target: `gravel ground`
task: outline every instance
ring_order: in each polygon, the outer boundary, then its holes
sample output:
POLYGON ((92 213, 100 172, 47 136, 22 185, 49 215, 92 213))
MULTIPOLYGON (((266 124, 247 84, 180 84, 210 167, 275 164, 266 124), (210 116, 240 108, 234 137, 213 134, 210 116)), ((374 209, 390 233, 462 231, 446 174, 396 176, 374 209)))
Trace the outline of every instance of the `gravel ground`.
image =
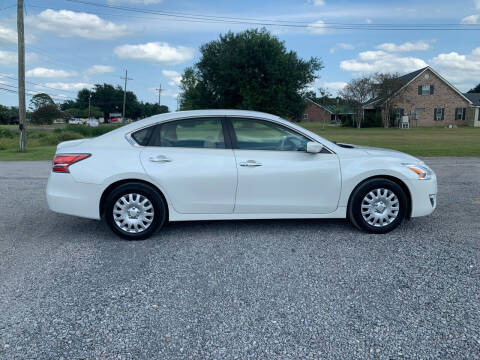
POLYGON ((438 209, 432 216, 411 220, 387 236, 360 233, 344 220, 306 220, 203 222, 173 223, 151 239, 140 242, 128 242, 117 239, 102 222, 54 214, 48 210, 44 196, 49 163, 0 163, 0 359, 39 359, 177 359, 247 359, 251 358, 308 359, 366 359, 480 359, 480 158, 436 158, 426 160, 437 172, 439 179, 438 209))

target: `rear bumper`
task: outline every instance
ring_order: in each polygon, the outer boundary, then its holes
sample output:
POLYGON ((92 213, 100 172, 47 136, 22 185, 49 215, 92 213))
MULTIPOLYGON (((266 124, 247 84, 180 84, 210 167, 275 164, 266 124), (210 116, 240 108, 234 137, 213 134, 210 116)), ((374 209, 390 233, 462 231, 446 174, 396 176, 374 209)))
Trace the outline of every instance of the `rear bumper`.
POLYGON ((416 217, 425 216, 431 214, 435 210, 437 203, 437 181, 434 175, 433 178, 429 180, 409 180, 408 185, 411 194, 412 206, 411 217, 416 217))
POLYGON ((67 173, 55 173, 51 172, 49 177, 46 190, 46 196, 48 205, 51 210, 55 212, 65 214, 94 219, 100 219, 99 206, 99 202, 104 188, 100 185, 96 184, 82 183, 75 181, 71 174, 67 173))

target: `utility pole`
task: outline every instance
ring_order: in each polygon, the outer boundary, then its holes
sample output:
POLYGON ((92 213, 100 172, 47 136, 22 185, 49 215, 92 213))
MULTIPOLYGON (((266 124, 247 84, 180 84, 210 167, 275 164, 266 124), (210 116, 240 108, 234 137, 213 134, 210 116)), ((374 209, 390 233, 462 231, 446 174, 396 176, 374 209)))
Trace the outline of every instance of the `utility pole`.
POLYGON ((91 114, 91 96, 92 96, 90 92, 89 94, 89 98, 88 113, 88 117, 90 120, 91 114))
POLYGON ((125 122, 125 114, 126 100, 126 96, 127 80, 133 80, 132 78, 128 78, 128 74, 126 69, 125 72, 125 77, 120 77, 125 81, 124 84, 124 92, 123 105, 122 118, 122 122, 125 122))
POLYGON ((160 83, 159 88, 158 88, 154 90, 158 91, 158 103, 160 107, 161 104, 161 97, 162 87, 160 83))
POLYGON ((18 0, 17 5, 17 23, 18 45, 18 80, 19 112, 20 145, 20 151, 23 152, 26 150, 26 129, 25 125, 26 115, 25 90, 25 55, 24 32, 24 19, 23 12, 24 4, 23 0, 18 0))

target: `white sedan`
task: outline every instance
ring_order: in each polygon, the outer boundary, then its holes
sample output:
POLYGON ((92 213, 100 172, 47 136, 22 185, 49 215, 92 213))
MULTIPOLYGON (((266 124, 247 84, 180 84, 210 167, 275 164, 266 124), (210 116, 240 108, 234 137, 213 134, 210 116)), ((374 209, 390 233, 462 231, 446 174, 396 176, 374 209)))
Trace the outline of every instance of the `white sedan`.
POLYGON ((56 212, 94 219, 104 218, 114 232, 127 239, 145 239, 170 221, 299 218, 348 218, 357 228, 374 233, 385 233, 394 229, 405 219, 427 215, 433 212, 436 206, 437 183, 435 173, 421 160, 403 153, 388 150, 333 143, 291 122, 270 114, 248 111, 226 110, 203 110, 161 114, 119 128, 96 138, 62 142, 58 145, 47 187, 47 198, 50 209, 56 212))

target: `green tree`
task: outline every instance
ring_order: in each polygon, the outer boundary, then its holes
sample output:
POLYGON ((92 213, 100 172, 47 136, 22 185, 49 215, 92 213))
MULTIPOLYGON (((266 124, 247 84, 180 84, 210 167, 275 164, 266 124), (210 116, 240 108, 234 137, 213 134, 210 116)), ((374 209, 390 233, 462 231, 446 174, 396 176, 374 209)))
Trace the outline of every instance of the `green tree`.
POLYGON ((480 93, 480 83, 473 88, 468 91, 468 93, 480 93))
POLYGON ((201 57, 194 67, 186 68, 182 77, 180 103, 182 109, 220 108, 247 109, 263 111, 291 118, 298 118, 304 109, 305 105, 303 99, 307 92, 307 86, 316 79, 316 72, 322 69, 322 62, 316 58, 305 60, 300 59, 294 51, 287 51, 284 43, 264 29, 260 30, 256 29, 235 34, 231 32, 220 36, 219 40, 209 42, 200 47, 201 57))
POLYGON ((0 124, 8 124, 10 119, 11 113, 10 109, 8 107, 1 105, 0 106, 0 124))
POLYGON ((169 112, 169 110, 167 106, 163 105, 159 105, 156 103, 151 103, 145 102, 147 103, 141 103, 141 117, 148 117, 159 114, 169 112))
POLYGON ((63 117, 63 113, 58 109, 57 105, 53 104, 47 104, 42 106, 37 109, 32 113, 31 118, 32 123, 39 124, 52 124, 54 120, 63 117))
POLYGON ((54 104, 53 100, 48 94, 44 93, 38 93, 40 94, 36 94, 31 98, 30 103, 30 109, 33 111, 38 110, 39 108, 49 104, 54 104))

